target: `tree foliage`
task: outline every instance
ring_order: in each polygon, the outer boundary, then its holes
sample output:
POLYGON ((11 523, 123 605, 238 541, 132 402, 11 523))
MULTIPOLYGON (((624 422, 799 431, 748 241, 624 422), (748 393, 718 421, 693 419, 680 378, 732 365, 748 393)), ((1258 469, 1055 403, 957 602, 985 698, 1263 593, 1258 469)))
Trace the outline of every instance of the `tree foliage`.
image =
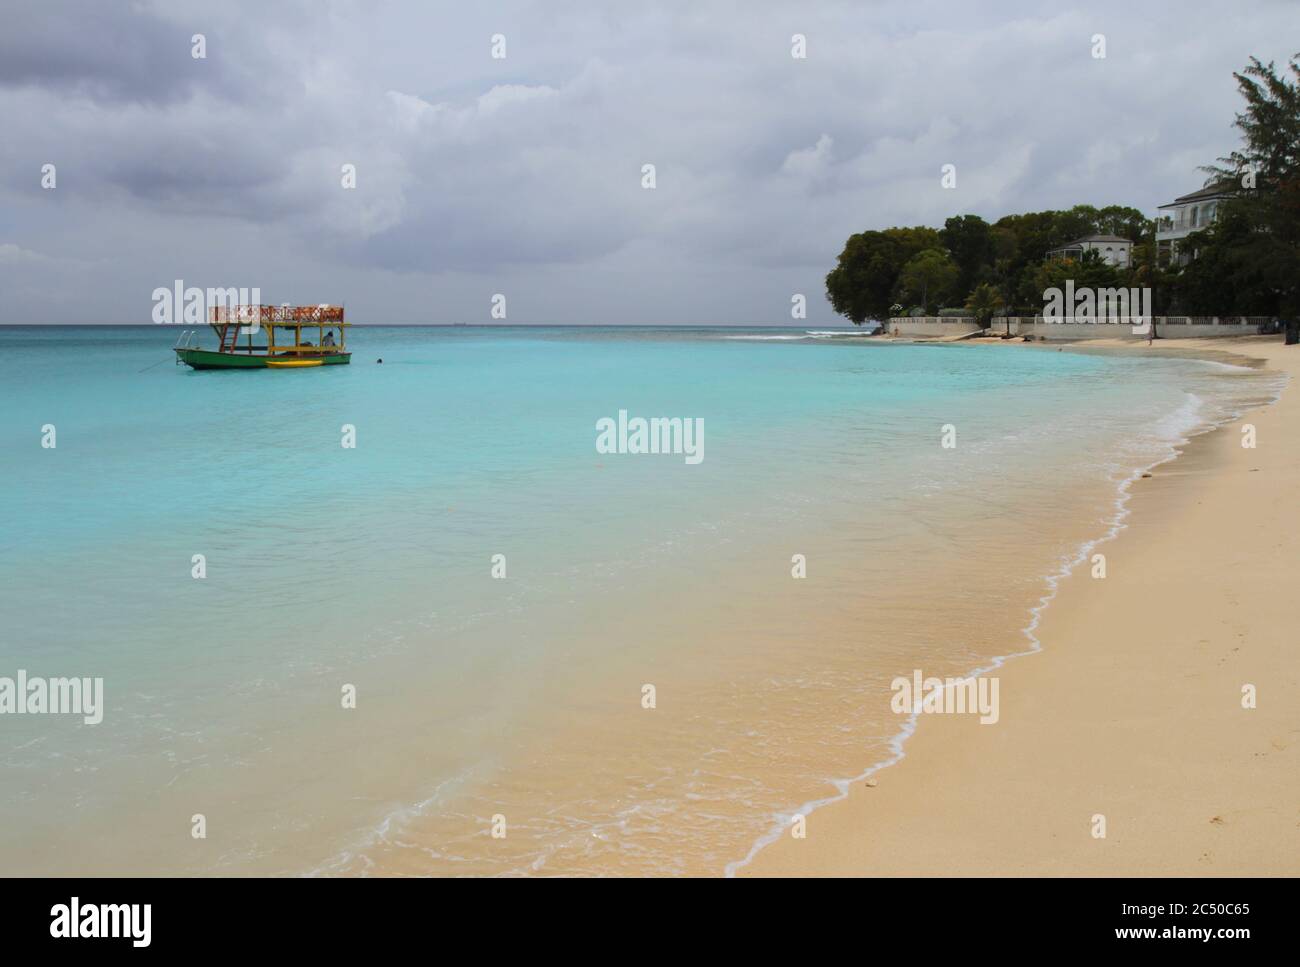
POLYGON ((1265 65, 1253 56, 1245 70, 1233 74, 1246 105, 1234 122, 1243 139, 1240 147, 1205 169, 1213 182, 1230 183, 1236 193, 1222 205, 1217 223, 1189 240, 1196 248, 1197 258, 1185 268, 1177 286, 1188 311, 1279 314, 1293 319, 1300 314, 1300 54, 1280 72, 1272 61, 1265 65))
POLYGON ((828 298, 836 311, 857 323, 889 316, 891 303, 922 304, 928 314, 944 304, 963 306, 978 286, 987 283, 1001 294, 1007 306, 1018 299, 1027 306, 1041 304, 1039 275, 1048 251, 1078 238, 1099 233, 1120 235, 1141 243, 1155 227, 1139 210, 1114 204, 1103 208, 1081 205, 1066 211, 1047 211, 1006 216, 991 225, 979 216, 969 214, 948 218, 941 232, 927 227, 897 228, 863 232, 850 237, 826 281, 828 298), (909 262, 928 250, 937 250, 946 260, 931 256, 912 267, 905 280, 902 275, 909 262), (955 279, 947 267, 956 268, 955 279))
POLYGON ((1084 252, 1079 259, 1050 259, 1038 264, 1032 272, 1026 274, 1022 299, 1026 304, 1042 305, 1044 292, 1055 287, 1065 291, 1067 281, 1072 281, 1076 289, 1087 287, 1104 288, 1127 286, 1131 273, 1105 262, 1095 250, 1084 252))
POLYGON ((940 235, 944 246, 960 269, 958 284, 961 292, 970 292, 992 266, 995 254, 992 227, 977 215, 963 215, 948 218, 940 235))
POLYGON ((1246 106, 1235 117, 1243 144, 1207 169, 1211 183, 1232 182, 1234 194, 1220 206, 1218 220, 1185 240, 1197 255, 1186 267, 1162 266, 1157 258, 1153 222, 1133 207, 1077 205, 1069 209, 1007 215, 990 224, 974 213, 948 218, 941 232, 927 227, 893 228, 851 235, 825 283, 834 309, 859 324, 869 318, 884 319, 895 300, 924 303, 927 313, 946 303, 987 310, 992 290, 1008 305, 1016 301, 1026 308, 1042 306, 1042 292, 1072 279, 1077 287, 1152 287, 1156 313, 1174 311, 1196 315, 1260 314, 1300 318, 1300 53, 1281 70, 1254 57, 1235 77, 1246 106), (1090 253, 1079 259, 1047 259, 1048 252, 1076 239, 1095 234, 1117 235, 1134 242, 1129 265, 1114 268, 1090 253))
POLYGON ((1211 227, 1186 237, 1181 243, 1192 250, 1194 257, 1174 278, 1178 311, 1192 315, 1277 315, 1280 307, 1276 273, 1283 268, 1273 263, 1273 257, 1281 253, 1268 240, 1259 238, 1256 224, 1247 213, 1234 206, 1227 206, 1211 227))
POLYGON ((925 250, 910 258, 900 271, 896 288, 896 294, 898 298, 924 307, 927 314, 935 314, 942 305, 957 292, 961 272, 958 265, 944 249, 935 247, 925 250))
POLYGON ((975 317, 978 324, 983 328, 988 328, 992 317, 1006 305, 1006 301, 1000 291, 990 283, 980 283, 972 290, 965 303, 965 307, 970 310, 975 317))
POLYGON ((890 307, 894 302, 896 285, 903 266, 914 256, 922 251, 941 247, 939 233, 933 229, 921 226, 913 228, 896 228, 858 233, 849 238, 833 269, 826 277, 827 296, 836 312, 859 324, 868 319, 883 319, 890 315, 890 307))

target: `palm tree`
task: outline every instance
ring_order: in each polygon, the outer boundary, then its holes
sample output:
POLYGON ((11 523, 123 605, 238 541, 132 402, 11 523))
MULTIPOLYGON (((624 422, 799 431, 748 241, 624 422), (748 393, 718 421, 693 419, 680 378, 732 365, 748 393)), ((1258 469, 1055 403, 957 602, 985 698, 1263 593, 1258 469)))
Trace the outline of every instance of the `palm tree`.
POLYGON ((973 312, 977 322, 981 328, 989 328, 993 316, 1004 304, 1004 300, 1000 292, 992 285, 988 283, 981 283, 973 289, 966 302, 966 308, 973 312))

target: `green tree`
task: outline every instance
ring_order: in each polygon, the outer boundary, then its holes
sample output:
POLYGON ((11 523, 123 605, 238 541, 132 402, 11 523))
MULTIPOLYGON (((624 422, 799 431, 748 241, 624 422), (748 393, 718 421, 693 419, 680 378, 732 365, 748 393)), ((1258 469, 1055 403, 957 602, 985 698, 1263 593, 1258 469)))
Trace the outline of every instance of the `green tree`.
POLYGON ((989 283, 981 283, 975 287, 968 297, 965 303, 966 308, 971 310, 981 328, 989 328, 993 316, 1004 307, 1006 301, 1001 292, 989 283))
POLYGON ((1090 205, 1077 205, 1067 211, 1050 213, 1054 216, 1052 222, 1055 239, 1053 247, 1099 232, 1099 209, 1090 205))
POLYGON ((913 228, 896 228, 858 233, 850 237, 838 258, 836 266, 826 277, 827 297, 835 311, 859 325, 868 319, 886 319, 889 314, 900 272, 909 259, 924 250, 938 248, 941 244, 938 231, 920 226, 913 228))
MULTIPOLYGON (((850 237, 826 281, 827 296, 836 311, 859 324, 870 318, 885 319, 890 313, 890 305, 897 299, 912 297, 927 304, 927 312, 943 301, 963 303, 980 283, 994 284, 1008 302, 1019 299, 1025 307, 1040 305, 1042 287, 1038 275, 1049 250, 1080 237, 1097 233, 1116 234, 1140 242, 1151 235, 1154 225, 1134 208, 1112 205, 1100 208, 1080 204, 1068 210, 1035 212, 1004 216, 991 225, 975 214, 948 218, 942 232, 926 227, 898 228, 861 232, 850 237), (959 275, 948 289, 942 283, 934 290, 926 280, 919 289, 899 285, 905 265, 925 250, 946 250, 959 275)), ((1158 300, 1169 290, 1157 290, 1158 300)))
POLYGON ((899 274, 896 291, 900 298, 923 306, 927 314, 931 315, 956 292, 961 270, 948 253, 939 248, 931 248, 917 254, 907 261, 899 274))
POLYGON ((1271 247, 1260 243, 1256 225, 1245 211, 1229 206, 1209 228, 1189 235, 1182 243, 1193 251, 1194 257, 1177 276, 1177 306, 1179 311, 1192 315, 1275 315, 1279 308, 1278 289, 1275 266, 1258 258, 1261 251, 1271 247))
POLYGON ((1272 61, 1265 65, 1252 56, 1246 69, 1233 75, 1246 105, 1234 121, 1243 138, 1242 146, 1206 169, 1212 181, 1231 181, 1237 193, 1222 205, 1219 224, 1199 240, 1198 260, 1208 256, 1213 261, 1188 273, 1179 293, 1196 302, 1207 277, 1238 267, 1232 282, 1254 306, 1261 287, 1272 293, 1272 310, 1294 321, 1300 316, 1300 55, 1295 55, 1280 75, 1272 61), (1211 251, 1226 246, 1229 252, 1211 251))
POLYGON ((1111 205, 1098 210, 1095 222, 1095 231, 1099 233, 1117 235, 1138 243, 1147 238, 1154 230, 1154 222, 1139 210, 1131 207, 1111 205))
POLYGON ((959 294, 963 296, 972 291, 982 272, 990 268, 994 260, 995 252, 991 226, 977 215, 963 215, 948 218, 940 235, 943 244, 960 269, 958 284, 959 294))
POLYGON ((1133 245, 1128 269, 1121 271, 1121 285, 1130 288, 1150 288, 1152 292, 1152 307, 1154 316, 1168 314, 1172 301, 1173 282, 1177 272, 1176 268, 1159 265, 1153 225, 1151 233, 1133 245))
POLYGON ((1032 305, 1040 310, 1044 303, 1047 290, 1055 288, 1065 290, 1067 282, 1072 281, 1076 290, 1088 287, 1097 289, 1119 287, 1123 281, 1121 272, 1117 267, 1107 264, 1096 251, 1087 251, 1078 259, 1068 259, 1053 258, 1042 263, 1026 275, 1021 296, 1025 305, 1032 305))

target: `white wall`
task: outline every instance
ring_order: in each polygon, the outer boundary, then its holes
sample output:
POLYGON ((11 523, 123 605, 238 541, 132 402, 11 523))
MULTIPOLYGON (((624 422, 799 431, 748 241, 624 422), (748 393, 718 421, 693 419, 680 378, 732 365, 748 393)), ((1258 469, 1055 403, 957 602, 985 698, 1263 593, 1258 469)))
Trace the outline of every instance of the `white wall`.
POLYGON ((980 329, 973 317, 891 317, 886 326, 886 333, 910 337, 943 337, 969 334, 980 329))
MULTIPOLYGON (((1271 321, 1264 317, 1155 317, 1156 334, 1162 338, 1196 338, 1258 334, 1261 325, 1271 321)), ((1114 323, 1094 323, 1044 322, 1041 317, 1011 317, 1010 330, 1013 335, 1031 334, 1048 341, 1100 338, 1147 339, 1146 335, 1133 334, 1131 325, 1114 323)), ((897 328, 899 336, 932 337, 964 335, 978 328, 973 317, 891 317, 887 324, 887 332, 893 334, 897 328)), ((995 316, 991 328, 997 334, 1006 333, 1007 319, 995 316)))

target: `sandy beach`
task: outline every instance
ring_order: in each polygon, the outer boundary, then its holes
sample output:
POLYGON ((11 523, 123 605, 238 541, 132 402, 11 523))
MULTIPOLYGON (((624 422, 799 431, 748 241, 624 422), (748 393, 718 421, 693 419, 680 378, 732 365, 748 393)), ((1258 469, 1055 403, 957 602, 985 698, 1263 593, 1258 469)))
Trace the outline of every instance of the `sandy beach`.
MULTIPOLYGON (((1278 402, 1250 410, 1239 420, 1193 439, 1178 457, 1132 485, 1125 529, 1097 549, 1106 556, 1106 577, 1098 580, 1082 565, 1061 586, 1036 631, 1043 649, 999 668, 1001 708, 998 723, 984 726, 972 715, 922 715, 901 762, 855 784, 848 796, 809 815, 804 839, 788 834, 759 853, 739 875, 1138 875, 1300 875, 1300 673, 1296 660, 1295 596, 1287 587, 1300 554, 1300 397, 1290 384, 1278 402), (1243 687, 1255 688, 1258 707, 1243 708, 1243 687), (1253 424, 1257 446, 1243 447, 1243 428, 1253 424), (1102 815, 1106 835, 1094 836, 1102 815)), ((1295 377, 1300 351, 1275 337, 1106 344, 1106 348, 1136 353, 1233 353, 1295 377)))

